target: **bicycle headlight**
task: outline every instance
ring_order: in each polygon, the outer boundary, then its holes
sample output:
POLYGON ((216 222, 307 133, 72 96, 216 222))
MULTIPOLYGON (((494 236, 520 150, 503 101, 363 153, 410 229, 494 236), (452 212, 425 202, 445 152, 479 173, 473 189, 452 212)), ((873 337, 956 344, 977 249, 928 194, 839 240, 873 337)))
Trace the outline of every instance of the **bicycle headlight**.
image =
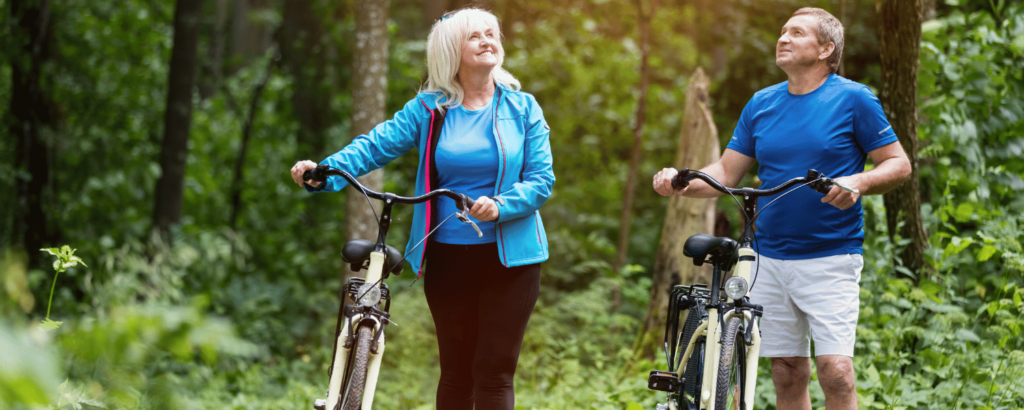
POLYGON ((356 304, 363 306, 375 306, 380 302, 381 296, 381 289, 374 283, 366 283, 359 288, 356 294, 357 297, 356 304))
POLYGON ((735 276, 728 279, 725 283, 725 291, 728 297, 732 299, 739 299, 746 295, 748 288, 748 283, 743 277, 735 276))

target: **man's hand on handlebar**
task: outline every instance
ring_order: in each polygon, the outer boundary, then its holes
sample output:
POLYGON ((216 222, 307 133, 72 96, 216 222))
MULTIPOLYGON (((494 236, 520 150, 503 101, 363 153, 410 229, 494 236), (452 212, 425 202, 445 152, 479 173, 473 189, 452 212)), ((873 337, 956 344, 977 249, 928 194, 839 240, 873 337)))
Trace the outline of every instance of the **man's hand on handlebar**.
POLYGON ((497 204, 492 199, 485 196, 481 196, 476 200, 474 205, 469 210, 470 216, 480 221, 487 221, 496 220, 499 215, 499 210, 497 204))
POLYGON ((672 180, 679 172, 673 168, 664 168, 653 177, 653 187, 656 192, 663 196, 680 195, 685 192, 687 188, 677 190, 672 187, 672 180))
POLYGON ((834 178, 834 184, 829 192, 821 200, 821 202, 830 204, 842 210, 845 210, 853 206, 861 195, 844 189, 838 185, 841 185, 857 191, 862 192, 859 182, 854 176, 847 176, 845 177, 834 178))
MULTIPOLYGON (((308 160, 304 160, 296 163, 290 170, 293 181, 297 183, 300 187, 304 186, 302 178, 305 171, 315 169, 317 164, 308 160)), ((318 187, 320 185, 320 181, 310 180, 305 182, 314 187, 318 187)))

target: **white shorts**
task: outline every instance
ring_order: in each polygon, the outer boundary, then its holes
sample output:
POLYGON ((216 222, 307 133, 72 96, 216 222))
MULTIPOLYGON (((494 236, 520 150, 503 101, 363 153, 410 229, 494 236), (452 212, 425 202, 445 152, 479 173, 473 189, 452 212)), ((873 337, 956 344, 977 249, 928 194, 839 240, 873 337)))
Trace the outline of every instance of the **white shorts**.
POLYGON ((804 260, 780 260, 757 255, 757 259, 752 266, 751 277, 757 271, 757 277, 750 292, 751 302, 763 306, 764 310, 759 326, 762 338, 760 357, 811 357, 811 336, 814 341, 815 356, 838 355, 853 357, 859 310, 859 282, 863 265, 863 257, 859 254, 845 254, 804 260))

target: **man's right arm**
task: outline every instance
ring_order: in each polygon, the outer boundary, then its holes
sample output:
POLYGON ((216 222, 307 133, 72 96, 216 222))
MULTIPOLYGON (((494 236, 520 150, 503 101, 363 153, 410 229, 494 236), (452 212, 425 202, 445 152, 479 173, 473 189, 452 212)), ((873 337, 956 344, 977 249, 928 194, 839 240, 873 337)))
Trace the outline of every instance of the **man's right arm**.
MULTIPOLYGON (((699 170, 728 187, 735 187, 755 162, 754 158, 744 155, 734 150, 727 148, 719 160, 699 170)), ((695 198, 714 198, 723 194, 700 179, 691 180, 687 188, 680 190, 672 189, 671 182, 678 172, 672 168, 666 168, 655 175, 653 183, 655 191, 664 196, 679 195, 695 198)))

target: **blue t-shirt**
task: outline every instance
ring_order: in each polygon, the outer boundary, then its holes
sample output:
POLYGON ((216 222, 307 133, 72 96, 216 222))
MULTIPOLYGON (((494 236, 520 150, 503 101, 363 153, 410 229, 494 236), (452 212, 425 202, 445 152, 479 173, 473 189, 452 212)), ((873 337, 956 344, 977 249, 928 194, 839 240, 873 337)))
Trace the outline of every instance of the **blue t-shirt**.
MULTIPOLYGON (((461 106, 450 108, 447 112, 435 154, 436 167, 439 178, 439 187, 464 194, 475 200, 481 196, 493 197, 499 168, 498 149, 493 132, 493 117, 494 107, 493 103, 479 110, 470 111, 461 106)), ((440 226, 432 236, 433 240, 443 243, 454 244, 483 244, 496 242, 495 225, 492 221, 482 222, 470 217, 478 226, 484 235, 480 238, 472 227, 452 217, 449 221, 440 226)), ((438 220, 443 220, 458 211, 454 200, 442 196, 438 201, 438 220)))
MULTIPOLYGON (((807 95, 789 94, 787 81, 757 92, 743 110, 735 131, 727 148, 756 159, 759 165, 758 175, 764 188, 777 186, 793 178, 804 177, 809 169, 815 169, 832 178, 852 175, 864 171, 867 153, 898 140, 884 113, 879 101, 866 86, 831 74, 823 85, 807 95)), ((757 251, 765 256, 778 259, 804 259, 863 252, 863 214, 860 200, 850 208, 842 210, 821 201, 823 195, 805 186, 783 197, 761 213, 756 222, 757 251)), ((775 199, 777 195, 758 199, 758 209, 775 199)))

